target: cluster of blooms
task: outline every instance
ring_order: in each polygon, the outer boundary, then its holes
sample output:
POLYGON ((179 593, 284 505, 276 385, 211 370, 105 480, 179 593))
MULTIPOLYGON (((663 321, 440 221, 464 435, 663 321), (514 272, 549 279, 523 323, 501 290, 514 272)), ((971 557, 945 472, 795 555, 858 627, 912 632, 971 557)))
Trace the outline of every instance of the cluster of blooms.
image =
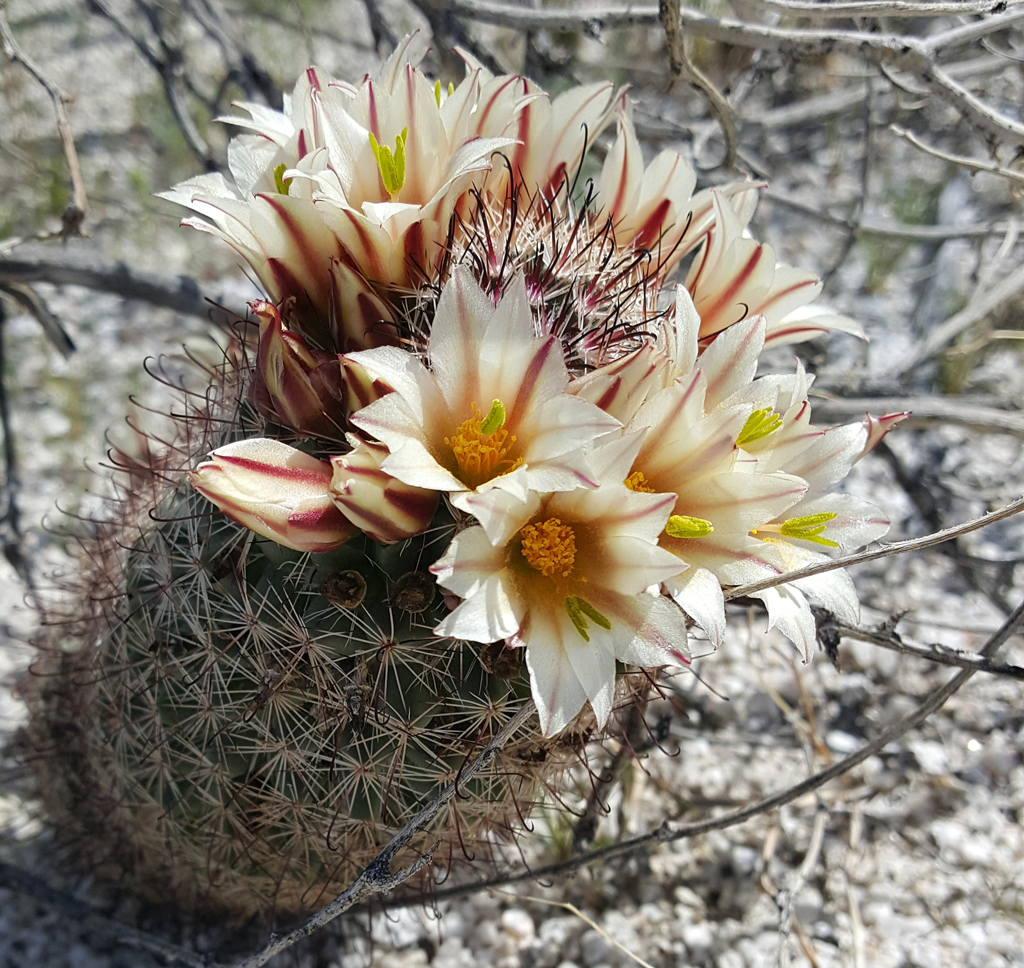
MULTIPOLYGON (((726 632, 723 589, 788 571, 879 538, 889 525, 875 507, 831 489, 902 415, 827 429, 811 426, 807 373, 754 378, 763 346, 853 325, 810 304, 821 288, 813 274, 777 264, 774 251, 745 234, 757 193, 748 181, 694 195, 694 172, 675 152, 662 152, 645 168, 625 95, 597 83, 550 98, 524 77, 492 75, 470 60, 463 83, 441 90, 408 61, 406 43, 375 77, 352 86, 309 70, 282 115, 252 103, 229 153, 234 185, 220 175, 200 176, 169 194, 205 217, 188 223, 221 235, 249 261, 271 298, 251 305, 261 327, 251 394, 272 435, 219 447, 192 475, 193 485, 225 513, 262 536, 302 552, 328 552, 361 532, 377 542, 396 543, 430 528, 442 500, 460 524, 432 571, 455 605, 436 635, 523 648, 544 734, 559 732, 588 703, 602 726, 613 707, 616 660, 645 668, 688 662, 687 625, 696 622, 716 646, 726 632), (464 239, 469 208, 505 212, 521 190, 532 200, 528 211, 555 212, 571 238, 600 239, 599 265, 636 252, 649 257, 645 283, 658 294, 685 255, 694 257, 670 311, 609 329, 583 353, 547 322, 534 251, 495 271, 464 239), (570 186, 588 145, 614 118, 619 129, 586 206, 576 211, 570 186), (431 301, 430 325, 403 330, 403 306, 431 301)), ((848 575, 837 570, 759 592, 771 621, 809 654, 816 636, 808 594, 846 621, 856 621, 859 603, 848 575)), ((554 259, 546 276, 578 272, 571 259, 554 259)), ((583 298, 577 307, 577 332, 593 327, 583 298)))

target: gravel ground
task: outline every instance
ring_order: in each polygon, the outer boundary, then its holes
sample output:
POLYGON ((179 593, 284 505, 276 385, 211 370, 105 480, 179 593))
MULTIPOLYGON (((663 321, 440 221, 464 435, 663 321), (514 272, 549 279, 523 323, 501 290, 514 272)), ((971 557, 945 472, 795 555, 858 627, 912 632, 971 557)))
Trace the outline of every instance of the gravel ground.
MULTIPOLYGON (((1024 739, 1020 681, 977 675, 926 723, 817 792, 742 825, 636 854, 549 884, 530 884, 350 920, 274 962, 320 968, 469 968, 617 968, 637 963, 698 968, 1024 966, 1024 739)), ((837 670, 823 654, 804 665, 785 641, 764 629, 764 615, 736 606, 726 646, 669 682, 647 718, 661 729, 661 747, 626 763, 593 836, 595 847, 653 829, 666 818, 693 820, 758 799, 834 762, 913 709, 954 671, 850 639, 842 642, 837 670)), ((120 427, 129 394, 158 410, 168 395, 139 369, 144 357, 214 346, 203 322, 75 288, 38 287, 80 347, 66 362, 47 348, 33 319, 15 315, 6 325, 7 378, 20 457, 27 547, 41 575, 69 565, 54 509, 96 509, 103 484, 87 469, 103 460, 106 429, 120 427)), ((152 78, 107 27, 60 19, 69 2, 12 3, 12 21, 38 19, 22 39, 40 53, 61 52, 53 67, 63 84, 80 72, 96 81, 76 103, 75 124, 97 136, 82 149, 88 178, 109 172, 108 191, 94 197, 98 250, 144 269, 194 273, 240 302, 253 294, 226 252, 174 227, 175 217, 147 194, 174 179, 177 162, 136 132, 137 106, 152 94, 152 78), (148 185, 141 194, 131 188, 136 167, 148 185), (116 67, 122 87, 112 97, 108 76, 116 67)), ((961 241, 896 255, 900 270, 876 285, 877 253, 856 247, 832 281, 832 303, 866 323, 871 344, 840 336, 802 349, 829 390, 885 383, 895 364, 920 335, 916 313, 944 318, 979 284, 977 265, 992 265, 999 239, 981 246, 961 241)), ((872 563, 854 570, 868 626, 905 611, 899 630, 914 641, 977 650, 1005 618, 1000 605, 966 581, 949 555, 930 553, 872 563)), ((945 522, 964 520, 1020 495, 1024 471, 1019 439, 947 426, 898 430, 889 442, 913 479, 938 483, 945 522)), ((47 907, 23 893, 0 889, 0 968, 149 968, 162 960, 47 907)), ((86 900, 91 884, 55 869, 47 836, 16 772, 0 775, 0 859, 33 870, 86 900)), ((778 205, 764 204, 757 227, 789 260, 826 270, 844 241, 778 205)), ((32 609, 14 572, 0 561, 0 679, 10 685, 31 661, 32 609)), ((855 469, 847 487, 890 511, 895 538, 930 531, 887 461, 874 454, 855 469)), ((842 148, 824 139, 772 183, 789 195, 855 192, 848 170, 826 179, 842 148)), ((978 221, 1007 204, 1003 185, 956 175, 937 196, 937 222, 978 221)), ((1018 352, 991 352, 962 379, 964 392, 1024 401, 1024 377, 1018 352)), ((1014 606, 1024 592, 1011 570, 1024 542, 1024 523, 1015 520, 970 536, 965 554, 1011 562, 1004 599, 1014 606)), ((553 808, 541 813, 519 846, 534 866, 566 857, 575 818, 553 808)), ((344 7, 357 27, 348 46, 312 40, 314 56, 353 75, 373 64, 372 44, 360 8, 344 7)), ((21 141, 48 136, 46 103, 19 80, 2 119, 21 141)), ((0 736, 14 733, 24 711, 10 687, 0 688, 0 736)), ((581 807, 590 788, 583 775, 566 779, 566 803, 581 807)), ((897 148, 880 178, 897 185, 910 157, 897 148)), ((30 206, 31 179, 24 177, 4 205, 30 206)), ((174 940, 204 948, 220 937, 180 930, 174 940)), ((999 656, 1024 665, 1024 646, 1017 636, 999 656)), ((129 920, 141 916, 128 902, 106 913, 129 920)), ((790 367, 791 350, 772 355, 766 366, 790 367)), ((289 57, 306 59, 310 49, 297 42, 289 57)), ((912 156, 923 179, 935 173, 912 156)))

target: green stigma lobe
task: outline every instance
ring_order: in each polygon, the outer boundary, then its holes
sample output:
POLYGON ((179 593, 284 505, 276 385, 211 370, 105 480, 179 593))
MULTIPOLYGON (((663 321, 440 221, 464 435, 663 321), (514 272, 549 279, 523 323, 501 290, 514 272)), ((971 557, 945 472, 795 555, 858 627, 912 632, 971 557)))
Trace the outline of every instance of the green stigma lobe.
POLYGON ((706 536, 713 532, 714 528, 711 522, 705 519, 682 515, 672 515, 666 524, 665 531, 672 538, 697 538, 706 536))
POLYGON ((820 536, 825 530, 827 523, 835 519, 837 514, 830 512, 823 512, 790 519, 782 524, 779 530, 781 536, 798 539, 829 547, 839 547, 838 543, 820 536))
POLYGON ((494 399, 490 410, 485 418, 481 421, 480 432, 483 435, 490 435, 501 429, 505 422, 506 418, 506 409, 500 400, 494 399))
POLYGON ((408 135, 408 128, 404 128, 401 134, 396 137, 396 146, 394 152, 386 145, 379 144, 373 133, 369 131, 369 139, 378 167, 384 187, 394 201, 404 184, 406 172, 406 154, 405 147, 408 135))
POLYGON ((273 169, 275 187, 278 193, 284 195, 289 195, 290 185, 293 180, 292 178, 284 179, 284 173, 288 167, 285 163, 281 163, 273 169))
MULTIPOLYGON (((437 80, 435 83, 434 90, 435 98, 438 108, 440 109, 442 102, 442 88, 441 81, 437 80)), ((454 83, 449 82, 447 89, 447 96, 451 96, 455 89, 454 83)))
POLYGON ((770 407, 753 411, 745 423, 736 440, 738 446, 742 446, 767 436, 782 426, 783 421, 781 416, 770 407))
POLYGON ((584 599, 576 596, 567 596, 563 603, 565 609, 578 633, 586 642, 590 641, 587 620, 606 630, 611 630, 611 621, 584 599))

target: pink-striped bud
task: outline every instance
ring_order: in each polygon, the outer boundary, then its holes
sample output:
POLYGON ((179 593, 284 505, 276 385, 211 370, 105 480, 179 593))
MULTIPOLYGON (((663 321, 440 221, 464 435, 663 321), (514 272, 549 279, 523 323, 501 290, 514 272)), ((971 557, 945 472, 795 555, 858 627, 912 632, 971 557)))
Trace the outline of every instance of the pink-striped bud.
POLYGON ((251 391, 253 403, 262 415, 300 433, 330 439, 340 439, 346 413, 346 395, 341 364, 336 355, 309 347, 304 338, 286 327, 277 307, 263 299, 250 303, 250 312, 259 319, 260 329, 255 372, 251 391))
POLYGON ((328 310, 328 325, 332 340, 339 353, 345 353, 394 343, 396 334, 394 322, 394 312, 363 275, 336 259, 331 261, 330 280, 330 300, 328 310))
POLYGON ((353 449, 350 453, 330 458, 334 471, 331 490, 335 503, 349 520, 373 539, 384 544, 391 544, 423 532, 428 528, 438 505, 439 492, 405 484, 379 468, 390 452, 384 444, 364 440, 350 433, 347 437, 353 449))
POLYGON ((343 382, 343 407, 346 415, 354 413, 393 391, 392 387, 383 380, 375 378, 360 364, 346 357, 339 357, 343 382))
POLYGON ((357 533, 357 529, 334 504, 330 490, 332 471, 330 465, 279 441, 265 438, 253 438, 226 445, 212 452, 210 459, 189 474, 192 486, 229 517, 253 531, 286 547, 305 552, 325 552, 337 548, 357 533))

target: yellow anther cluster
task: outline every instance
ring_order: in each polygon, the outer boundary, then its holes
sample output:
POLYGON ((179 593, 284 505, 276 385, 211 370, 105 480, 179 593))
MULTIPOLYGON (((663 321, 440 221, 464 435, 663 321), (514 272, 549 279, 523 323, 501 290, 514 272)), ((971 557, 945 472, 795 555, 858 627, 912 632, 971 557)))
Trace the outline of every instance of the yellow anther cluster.
POLYGON ((550 518, 541 522, 524 526, 520 531, 522 555, 531 567, 542 574, 549 577, 558 573, 563 577, 568 577, 572 570, 576 554, 575 533, 571 527, 562 523, 559 518, 550 518))
POLYGON ((461 424, 454 435, 444 438, 444 444, 452 449, 463 482, 474 487, 514 469, 522 463, 522 458, 510 459, 508 455, 518 438, 503 428, 505 410, 500 401, 495 400, 488 414, 484 417, 475 402, 471 404, 472 416, 461 424))
POLYGON ((635 492, 650 493, 654 493, 654 488, 649 485, 643 472, 639 471, 635 471, 626 478, 624 482, 625 486, 630 490, 635 492))

